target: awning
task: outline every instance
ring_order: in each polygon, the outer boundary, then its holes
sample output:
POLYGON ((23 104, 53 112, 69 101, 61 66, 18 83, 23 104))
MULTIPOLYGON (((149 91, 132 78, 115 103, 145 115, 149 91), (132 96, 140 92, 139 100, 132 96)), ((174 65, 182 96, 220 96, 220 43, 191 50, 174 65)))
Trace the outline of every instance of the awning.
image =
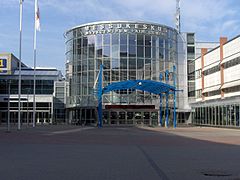
POLYGON ((237 81, 233 81, 225 83, 224 84, 222 87, 222 89, 229 88, 230 87, 239 86, 240 84, 240 80, 235 80, 237 81))
POLYGON ((204 89, 202 93, 204 93, 214 91, 219 90, 221 85, 215 85, 217 86, 213 86, 204 88, 204 89))

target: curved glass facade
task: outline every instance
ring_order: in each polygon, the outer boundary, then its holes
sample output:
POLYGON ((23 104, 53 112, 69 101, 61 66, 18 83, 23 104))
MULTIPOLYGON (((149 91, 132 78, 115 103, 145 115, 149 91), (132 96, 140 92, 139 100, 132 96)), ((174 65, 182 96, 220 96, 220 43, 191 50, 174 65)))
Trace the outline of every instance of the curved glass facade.
MULTIPOLYGON (((97 77, 101 63, 104 67, 103 78, 104 86, 108 85, 109 83, 128 80, 145 79, 159 81, 159 74, 167 69, 170 69, 177 62, 177 32, 172 28, 157 24, 152 24, 141 22, 115 21, 111 22, 102 22, 92 23, 75 27, 65 33, 66 43, 67 80, 69 83, 69 93, 67 107, 70 108, 96 107, 97 105, 94 95, 94 83, 97 77)), ((151 105, 154 104, 155 96, 146 92, 133 91, 129 90, 112 92, 103 96, 103 103, 108 105, 113 104, 132 104, 147 104, 151 105)))

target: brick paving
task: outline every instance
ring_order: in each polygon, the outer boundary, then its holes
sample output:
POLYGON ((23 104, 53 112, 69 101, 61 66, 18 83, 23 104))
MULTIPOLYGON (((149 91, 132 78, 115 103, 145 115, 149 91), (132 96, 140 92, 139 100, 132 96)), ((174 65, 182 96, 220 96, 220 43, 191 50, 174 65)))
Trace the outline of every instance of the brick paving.
POLYGON ((107 127, 100 129, 93 127, 65 126, 39 126, 32 128, 23 126, 22 130, 18 132, 14 126, 10 133, 6 133, 5 127, 0 127, 0 179, 7 180, 32 180, 53 179, 62 180, 67 179, 76 180, 80 179, 87 180, 137 180, 177 179, 187 179, 191 180, 206 179, 240 179, 240 173, 239 169, 240 161, 240 145, 239 141, 240 137, 239 130, 207 128, 196 128, 198 127, 170 129, 158 128, 115 127, 107 127))

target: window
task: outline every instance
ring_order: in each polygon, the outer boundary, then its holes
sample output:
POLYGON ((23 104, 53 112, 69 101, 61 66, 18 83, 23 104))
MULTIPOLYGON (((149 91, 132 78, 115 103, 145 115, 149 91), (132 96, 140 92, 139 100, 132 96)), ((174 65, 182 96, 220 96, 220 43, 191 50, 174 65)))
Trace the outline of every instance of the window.
POLYGON ((120 34, 120 44, 122 45, 126 45, 127 43, 127 34, 120 34))
POLYGON ((119 34, 112 34, 112 45, 119 45, 119 34))

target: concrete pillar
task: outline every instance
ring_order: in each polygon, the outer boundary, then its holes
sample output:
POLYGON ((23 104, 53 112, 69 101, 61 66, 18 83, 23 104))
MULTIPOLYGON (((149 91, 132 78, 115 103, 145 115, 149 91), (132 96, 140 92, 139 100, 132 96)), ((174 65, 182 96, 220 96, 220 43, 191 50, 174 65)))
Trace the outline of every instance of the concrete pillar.
MULTIPOLYGON (((220 64, 220 73, 221 87, 223 86, 224 82, 224 68, 223 64, 221 64, 221 63, 223 60, 224 54, 223 49, 223 45, 227 42, 227 38, 225 37, 220 37, 220 62, 221 66, 220 64)), ((224 98, 224 92, 221 88, 221 98, 224 98)))

